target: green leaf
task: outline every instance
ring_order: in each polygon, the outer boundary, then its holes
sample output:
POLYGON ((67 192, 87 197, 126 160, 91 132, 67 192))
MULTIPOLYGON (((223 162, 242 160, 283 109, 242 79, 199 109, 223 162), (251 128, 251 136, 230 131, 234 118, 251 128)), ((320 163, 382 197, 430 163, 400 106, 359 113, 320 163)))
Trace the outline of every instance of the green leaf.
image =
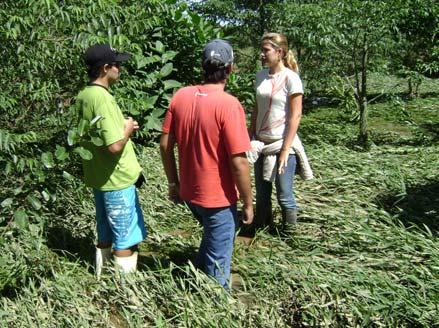
POLYGON ((53 156, 51 152, 46 152, 41 155, 41 160, 43 164, 46 168, 51 168, 55 166, 53 156))
POLYGON ((58 160, 63 161, 69 157, 69 154, 67 153, 65 148, 61 146, 57 145, 56 148, 55 152, 55 156, 58 160))
POLYGON ((42 194, 44 200, 47 202, 50 200, 50 194, 45 190, 44 189, 41 193, 41 196, 42 194))
POLYGON ((17 226, 21 229, 25 229, 28 225, 29 222, 27 213, 23 210, 17 210, 14 214, 14 221, 17 226))
POLYGON ((150 61, 149 57, 145 57, 142 55, 139 55, 135 56, 136 67, 138 70, 144 67, 150 63, 150 61))
POLYGON ((152 130, 161 131, 161 121, 157 118, 153 116, 149 116, 147 119, 146 128, 148 130, 152 130))
POLYGON ((173 59, 177 54, 177 52, 173 51, 165 51, 167 52, 163 53, 162 58, 162 62, 166 62, 173 59))
POLYGON ((62 174, 63 178, 67 179, 65 180, 70 180, 70 181, 74 180, 74 176, 69 173, 65 171, 64 170, 62 174))
POLYGON ((10 207, 11 206, 13 202, 13 198, 7 198, 5 199, 1 202, 0 206, 4 208, 6 207, 10 207))
POLYGON ((163 80, 164 88, 165 90, 173 88, 177 88, 181 86, 181 83, 175 80, 165 80, 164 82, 163 80))
POLYGON ((89 127, 89 122, 87 120, 81 119, 78 125, 78 133, 81 137, 88 131, 89 127))
POLYGON ((76 147, 74 150, 75 153, 79 154, 80 157, 85 160, 91 160, 93 157, 92 153, 88 150, 81 146, 80 147, 76 147))
POLYGON ((22 193, 23 189, 23 187, 21 186, 18 187, 13 190, 14 195, 18 195, 18 194, 22 193))
POLYGON ((103 140, 99 137, 98 136, 95 136, 91 137, 91 140, 94 145, 98 147, 102 146, 104 144, 103 140))
POLYGON ((36 197, 29 195, 26 199, 35 210, 37 210, 41 209, 42 206, 41 203, 36 197))
POLYGON ((173 64, 172 63, 168 63, 162 67, 160 71, 160 75, 163 77, 165 77, 172 73, 173 68, 173 64))
POLYGON ((144 109, 148 109, 153 108, 158 98, 158 96, 153 96, 146 98, 144 102, 144 107, 145 105, 144 109))
POLYGON ((160 41, 156 41, 155 45, 155 49, 159 52, 161 53, 164 52, 164 46, 162 42, 160 41))
POLYGON ((99 115, 95 117, 90 121, 90 126, 92 126, 96 124, 98 122, 103 118, 103 117, 99 115))
POLYGON ((77 133, 76 129, 73 128, 68 131, 68 135, 67 140, 69 146, 73 146, 76 142, 77 138, 77 133))

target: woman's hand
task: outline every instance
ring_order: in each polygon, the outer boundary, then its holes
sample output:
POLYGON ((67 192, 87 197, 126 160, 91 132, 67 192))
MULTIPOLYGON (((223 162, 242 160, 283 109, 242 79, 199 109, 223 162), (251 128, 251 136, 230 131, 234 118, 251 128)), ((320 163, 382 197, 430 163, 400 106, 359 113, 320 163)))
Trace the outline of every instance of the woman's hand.
POLYGON ((289 149, 281 149, 280 154, 279 152, 278 167, 278 174, 283 174, 285 170, 286 166, 287 168, 289 153, 290 153, 289 149))

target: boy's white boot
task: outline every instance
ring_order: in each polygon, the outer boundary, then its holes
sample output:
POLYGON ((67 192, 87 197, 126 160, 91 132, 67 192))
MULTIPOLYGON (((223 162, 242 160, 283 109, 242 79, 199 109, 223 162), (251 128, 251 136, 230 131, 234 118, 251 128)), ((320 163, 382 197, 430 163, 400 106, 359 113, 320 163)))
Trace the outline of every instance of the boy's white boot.
POLYGON ((116 270, 120 272, 125 274, 135 272, 137 267, 138 253, 137 251, 130 256, 126 257, 122 257, 114 256, 114 259, 116 270))
POLYGON ((105 248, 100 248, 96 247, 95 260, 95 267, 97 278, 99 279, 101 275, 103 268, 107 262, 111 259, 112 254, 112 250, 111 247, 105 248))

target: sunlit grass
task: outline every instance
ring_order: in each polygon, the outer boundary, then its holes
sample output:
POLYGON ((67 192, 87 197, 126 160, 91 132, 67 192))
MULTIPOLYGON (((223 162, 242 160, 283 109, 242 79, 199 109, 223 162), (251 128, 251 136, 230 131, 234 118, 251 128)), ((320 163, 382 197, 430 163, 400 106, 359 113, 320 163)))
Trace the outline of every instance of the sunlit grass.
MULTIPOLYGON (((92 250, 92 240, 80 239, 93 234, 93 207, 89 196, 80 204, 77 191, 65 191, 72 197, 65 201, 68 217, 56 218, 72 231, 72 236, 56 239, 59 247, 45 241, 41 230, 24 236, 21 244, 12 237, 2 244, 4 254, 10 254, 10 261, 2 266, 2 277, 8 274, 17 281, 1 298, 0 326, 15 327, 286 327, 294 326, 331 327, 431 327, 439 325, 439 180, 437 168, 439 161, 438 127, 439 115, 437 98, 407 100, 392 99, 370 105, 372 148, 367 152, 353 146, 357 131, 357 124, 348 120, 349 115, 334 107, 313 108, 303 119, 300 132, 317 179, 306 182, 296 179, 296 195, 301 209, 300 222, 288 238, 260 230, 253 239, 238 239, 235 247, 232 270, 235 287, 230 296, 203 274, 194 269, 190 262, 196 252, 202 232, 198 224, 185 207, 171 204, 167 199, 167 186, 160 161, 158 147, 144 148, 139 156, 146 173, 147 183, 140 191, 142 206, 149 231, 148 239, 141 244, 140 271, 135 275, 120 282, 111 272, 96 282, 91 266, 91 257, 84 256, 80 251, 92 250)), ((275 221, 279 223, 280 211, 275 208, 275 221)))

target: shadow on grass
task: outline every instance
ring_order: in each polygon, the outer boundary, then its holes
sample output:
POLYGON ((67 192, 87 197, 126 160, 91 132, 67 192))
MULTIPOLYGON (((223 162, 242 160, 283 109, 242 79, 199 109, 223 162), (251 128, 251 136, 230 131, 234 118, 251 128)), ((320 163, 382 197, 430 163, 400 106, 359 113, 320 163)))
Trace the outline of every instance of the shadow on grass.
POLYGON ((439 234, 439 181, 433 181, 423 185, 418 185, 407 188, 405 195, 384 195, 377 198, 377 202, 382 205, 385 210, 391 213, 396 214, 402 223, 407 227, 413 225, 417 225, 422 229, 425 224, 435 236, 439 234))
POLYGON ((156 270, 165 269, 170 267, 172 263, 178 266, 185 266, 190 262, 194 263, 198 249, 197 247, 190 245, 179 246, 178 248, 174 246, 161 245, 155 244, 151 245, 150 243, 146 251, 141 249, 138 260, 139 268, 143 268, 145 270, 156 270))
POLYGON ((439 142, 439 123, 423 123, 422 125, 421 123, 421 128, 422 128, 428 132, 432 137, 433 141, 438 142, 439 142))
POLYGON ((89 264, 91 269, 93 267, 95 251, 94 250, 94 238, 92 234, 79 237, 73 235, 71 231, 61 226, 55 226, 47 228, 47 246, 53 251, 58 254, 66 257, 72 260, 78 260, 89 264))
POLYGON ((139 254, 138 263, 138 271, 149 271, 158 272, 164 270, 169 271, 175 281, 179 281, 182 282, 181 288, 185 290, 190 290, 195 291, 193 281, 194 277, 190 270, 187 270, 191 262, 194 267, 195 265, 195 259, 198 251, 197 247, 190 245, 180 245, 177 247, 174 245, 168 245, 164 244, 160 244, 147 245, 147 249, 142 248, 139 254))

